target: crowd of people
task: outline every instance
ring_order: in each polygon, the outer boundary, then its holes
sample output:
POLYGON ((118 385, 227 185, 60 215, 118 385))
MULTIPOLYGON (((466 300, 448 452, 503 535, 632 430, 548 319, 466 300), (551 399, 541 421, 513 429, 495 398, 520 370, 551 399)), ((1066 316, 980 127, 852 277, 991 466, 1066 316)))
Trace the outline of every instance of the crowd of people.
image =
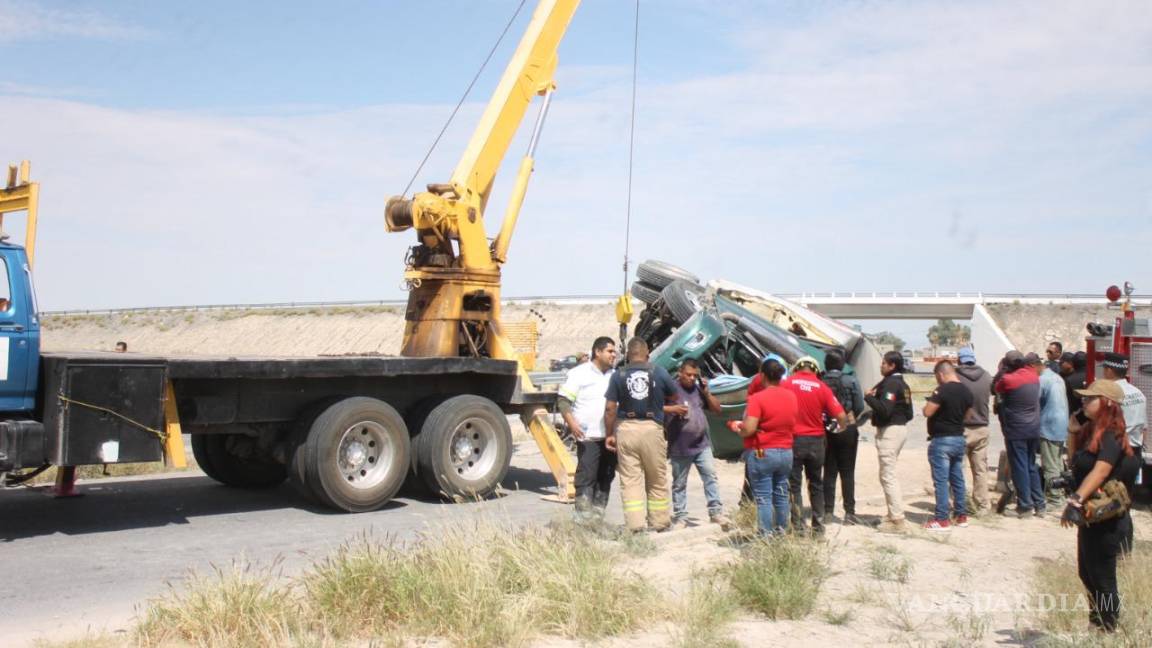
MULTIPOLYGON (((1061 524, 1077 527, 1080 576, 1092 600, 1092 623, 1113 630, 1119 611, 1115 561, 1132 546, 1132 517, 1115 502, 1109 517, 1101 518, 1100 493, 1133 490, 1140 469, 1146 413, 1145 395, 1127 381, 1128 359, 1119 353, 1103 354, 1103 376, 1085 386, 1086 354, 1066 352, 1058 341, 1046 348, 1046 360, 1033 353, 1008 352, 993 375, 978 365, 972 348, 960 349, 956 361, 938 361, 933 370, 937 385, 920 410, 927 422, 929 463, 935 494, 934 512, 923 528, 930 533, 945 533, 991 511, 988 471, 989 422, 995 415, 1002 429, 1014 508, 1003 512, 1020 518, 1039 517, 1062 505, 1061 524), (966 482, 965 461, 971 474, 971 488, 966 482)), ((887 508, 882 518, 870 522, 884 533, 908 531, 897 467, 914 414, 912 391, 903 376, 904 358, 898 351, 884 354, 881 365, 882 380, 866 391, 845 368, 845 357, 833 350, 821 361, 806 355, 788 365, 778 354, 767 355, 749 386, 743 421, 731 421, 727 428, 744 439, 745 491, 756 505, 758 532, 769 539, 787 533, 823 534, 835 508, 836 484, 840 485, 844 525, 866 525, 855 509, 855 466, 860 440, 859 425, 874 425, 880 483, 887 508)), ((576 515, 580 522, 603 519, 613 478, 618 475, 626 527, 632 531, 664 531, 688 525, 687 483, 694 466, 703 483, 709 520, 727 529, 731 523, 720 496, 706 413, 721 414, 722 408, 695 360, 685 359, 675 375, 649 362, 649 346, 639 337, 628 341, 625 362, 618 365, 615 341, 605 336, 594 341, 589 361, 571 370, 559 393, 559 410, 577 442, 576 515)))

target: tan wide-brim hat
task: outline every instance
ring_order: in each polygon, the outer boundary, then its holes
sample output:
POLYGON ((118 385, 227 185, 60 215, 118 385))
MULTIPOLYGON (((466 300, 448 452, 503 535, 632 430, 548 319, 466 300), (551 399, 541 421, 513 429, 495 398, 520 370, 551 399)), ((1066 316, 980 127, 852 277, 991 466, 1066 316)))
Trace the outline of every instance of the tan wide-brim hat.
POLYGON ((1123 402, 1124 397, 1123 390, 1115 381, 1104 379, 1096 379, 1085 389, 1078 389, 1074 391, 1081 396, 1097 396, 1106 398, 1118 404, 1123 402))

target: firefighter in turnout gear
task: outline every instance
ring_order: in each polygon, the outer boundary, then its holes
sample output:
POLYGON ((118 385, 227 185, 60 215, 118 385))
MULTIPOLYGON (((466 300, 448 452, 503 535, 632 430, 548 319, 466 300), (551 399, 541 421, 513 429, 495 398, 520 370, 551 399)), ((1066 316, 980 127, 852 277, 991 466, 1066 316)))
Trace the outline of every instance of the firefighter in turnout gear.
POLYGON ((627 364, 612 375, 606 394, 605 424, 607 449, 617 452, 618 458, 617 471, 620 478, 624 515, 627 528, 632 532, 643 531, 646 527, 658 531, 669 529, 671 522, 670 499, 667 474, 667 444, 663 427, 665 411, 675 412, 684 406, 675 404, 676 392, 675 383, 667 371, 649 363, 649 350, 645 341, 634 337, 627 344, 627 364))

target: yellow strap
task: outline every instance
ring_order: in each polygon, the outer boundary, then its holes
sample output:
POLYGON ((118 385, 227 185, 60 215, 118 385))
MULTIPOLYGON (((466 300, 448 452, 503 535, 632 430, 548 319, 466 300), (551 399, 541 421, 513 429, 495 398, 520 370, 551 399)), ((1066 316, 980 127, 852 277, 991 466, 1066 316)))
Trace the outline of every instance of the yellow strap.
POLYGON ((57 395, 61 402, 72 404, 103 412, 117 417, 130 424, 154 435, 162 441, 166 441, 167 436, 163 431, 151 428, 141 423, 110 409, 100 406, 68 398, 61 394, 57 395))
POLYGON ((645 506, 645 502, 641 501, 624 501, 623 507, 625 511, 629 511, 644 510, 645 506))

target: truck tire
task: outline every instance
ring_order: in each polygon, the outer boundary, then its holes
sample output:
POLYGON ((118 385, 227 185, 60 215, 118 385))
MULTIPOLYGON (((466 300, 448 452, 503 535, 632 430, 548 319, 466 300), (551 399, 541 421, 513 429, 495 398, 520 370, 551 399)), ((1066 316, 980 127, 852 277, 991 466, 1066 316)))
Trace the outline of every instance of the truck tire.
POLYGON ((350 397, 330 405, 313 420, 303 442, 297 449, 293 459, 295 478, 301 481, 321 504, 349 512, 365 512, 379 509, 392 499, 402 484, 409 465, 410 447, 408 429, 399 413, 388 404, 376 399, 364 397, 350 397))
POLYGON ((637 268, 636 276, 639 281, 660 289, 666 287, 676 280, 682 280, 699 285, 700 281, 698 277, 688 271, 671 264, 656 260, 648 260, 641 263, 637 268))
POLYGON ((297 492, 310 503, 321 504, 316 495, 311 484, 308 480, 308 475, 305 464, 305 454, 303 450, 313 423, 325 410, 344 399, 335 397, 320 400, 305 407, 294 422, 290 431, 288 441, 289 446, 288 473, 289 481, 297 492))
POLYGON ((255 439, 244 435, 230 434, 224 435, 192 435, 191 443, 194 456, 201 469, 209 477, 224 484, 238 488, 257 489, 277 486, 287 478, 287 468, 260 451, 255 439))
POLYGON ((702 309, 701 300, 703 292, 699 285, 681 280, 675 280, 661 291, 661 296, 669 311, 678 324, 682 324, 702 309))
POLYGON ((190 443, 194 458, 199 468, 205 475, 214 480, 223 483, 223 481, 211 461, 212 457, 208 448, 208 443, 209 435, 195 435, 191 435, 190 443))
POLYGON ((660 288, 637 281, 632 284, 630 291, 631 295, 645 304, 650 305, 659 299, 661 292, 660 288))
POLYGON ((511 429, 503 412, 493 401, 474 395, 460 395, 449 398, 432 409, 424 420, 418 434, 413 438, 414 472, 433 492, 450 499, 465 498, 471 499, 488 497, 494 494, 506 475, 510 465, 512 450, 511 429))
POLYGON ((419 474, 418 455, 416 444, 416 439, 430 413, 447 399, 447 396, 438 395, 423 399, 409 409, 405 417, 408 427, 412 436, 412 446, 410 454, 410 465, 408 474, 402 488, 402 492, 410 496, 419 498, 440 497, 439 491, 429 486, 419 474))

